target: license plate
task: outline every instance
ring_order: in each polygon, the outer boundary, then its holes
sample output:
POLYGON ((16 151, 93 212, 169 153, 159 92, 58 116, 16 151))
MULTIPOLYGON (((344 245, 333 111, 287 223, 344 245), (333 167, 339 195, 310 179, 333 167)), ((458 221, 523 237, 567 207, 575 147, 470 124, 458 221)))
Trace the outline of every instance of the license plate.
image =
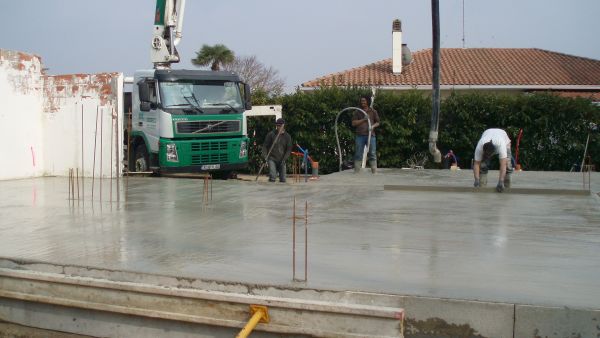
POLYGON ((213 170, 220 169, 220 164, 211 164, 209 165, 203 165, 201 166, 201 170, 213 170))

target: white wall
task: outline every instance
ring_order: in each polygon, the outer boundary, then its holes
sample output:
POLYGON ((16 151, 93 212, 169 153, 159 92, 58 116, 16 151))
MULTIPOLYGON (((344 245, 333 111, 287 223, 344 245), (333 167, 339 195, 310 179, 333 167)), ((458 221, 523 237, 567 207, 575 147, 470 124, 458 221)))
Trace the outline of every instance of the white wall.
POLYGON ((45 163, 46 175, 68 175, 69 168, 79 169, 80 176, 83 172, 87 176, 104 177, 117 176, 118 162, 116 153, 122 154, 123 149, 122 142, 122 89, 123 75, 116 73, 103 74, 81 74, 54 76, 48 76, 45 82, 46 91, 43 118, 45 163), (115 139, 119 136, 119 142, 115 139))
POLYGON ((67 176, 70 168, 77 168, 88 177, 94 176, 113 177, 121 174, 120 160, 123 154, 122 135, 123 110, 122 106, 123 75, 119 73, 79 74, 49 76, 43 75, 41 61, 38 56, 0 49, 0 180, 52 175, 67 176))
POLYGON ((44 160, 42 136, 42 125, 43 83, 41 71, 41 59, 37 56, 14 51, 0 50, 0 179, 8 179, 41 176, 44 172, 43 164, 44 160))

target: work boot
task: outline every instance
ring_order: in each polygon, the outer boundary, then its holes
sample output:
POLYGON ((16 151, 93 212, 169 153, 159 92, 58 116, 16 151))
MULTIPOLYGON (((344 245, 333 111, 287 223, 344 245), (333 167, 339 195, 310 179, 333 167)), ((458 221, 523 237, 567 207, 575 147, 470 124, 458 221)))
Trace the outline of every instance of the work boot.
POLYGON ((372 174, 376 174, 377 170, 377 162, 376 160, 373 160, 369 161, 369 162, 372 174))
POLYGON ((362 164, 362 161, 354 161, 354 173, 360 173, 362 164))
POLYGON ((505 176, 504 180, 504 184, 505 188, 510 188, 511 184, 511 174, 507 173, 505 176))
POLYGON ((480 185, 481 187, 485 187, 487 184, 487 173, 485 174, 480 174, 480 185))

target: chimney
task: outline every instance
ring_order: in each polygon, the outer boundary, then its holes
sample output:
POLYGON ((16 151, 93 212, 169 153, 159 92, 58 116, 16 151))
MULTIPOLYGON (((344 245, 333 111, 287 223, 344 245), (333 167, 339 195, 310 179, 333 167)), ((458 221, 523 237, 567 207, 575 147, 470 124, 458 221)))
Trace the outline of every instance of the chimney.
POLYGON ((392 63, 393 69, 393 74, 400 74, 402 71, 402 35, 401 22, 398 18, 393 21, 392 33, 393 47, 392 63))

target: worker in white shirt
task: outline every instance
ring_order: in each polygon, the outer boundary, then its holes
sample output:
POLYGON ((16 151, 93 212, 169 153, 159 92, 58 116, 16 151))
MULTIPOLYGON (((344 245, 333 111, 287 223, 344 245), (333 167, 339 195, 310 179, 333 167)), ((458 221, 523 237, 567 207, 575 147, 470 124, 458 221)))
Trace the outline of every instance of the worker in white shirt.
POLYGON ((510 187, 510 176, 513 170, 511 160, 511 141, 507 134, 504 130, 495 128, 485 130, 480 139, 475 149, 473 171, 475 181, 474 182, 475 188, 487 185, 487 175, 490 164, 490 160, 493 155, 498 154, 500 168, 499 179, 496 188, 497 192, 503 192, 505 189, 510 187))

